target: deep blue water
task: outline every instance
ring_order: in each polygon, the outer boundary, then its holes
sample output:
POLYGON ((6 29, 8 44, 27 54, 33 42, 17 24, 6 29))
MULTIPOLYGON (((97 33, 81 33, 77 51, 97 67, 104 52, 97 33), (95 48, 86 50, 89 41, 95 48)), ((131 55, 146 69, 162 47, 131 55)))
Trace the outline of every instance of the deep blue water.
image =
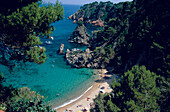
MULTIPOLYGON (((48 59, 44 64, 40 65, 32 63, 27 63, 27 65, 22 67, 19 65, 15 67, 11 72, 9 68, 5 67, 7 66, 0 65, 0 71, 4 74, 6 81, 3 85, 11 85, 17 88, 24 87, 28 87, 32 90, 37 92, 44 96, 54 107, 58 106, 82 94, 85 90, 91 86, 95 79, 95 78, 92 74, 92 70, 90 69, 84 68, 82 69, 72 68, 68 65, 67 65, 65 59, 64 61, 63 55, 59 55, 58 56, 57 51, 59 48, 61 43, 65 43, 65 50, 68 48, 72 48, 76 47, 84 49, 86 48, 85 46, 81 46, 76 44, 72 44, 67 41, 69 37, 76 27, 76 25, 72 21, 67 19, 70 15, 77 11, 80 7, 81 6, 69 5, 63 5, 64 7, 65 15, 65 19, 61 21, 54 23, 55 29, 55 30, 51 36, 53 36, 54 40, 52 41, 52 45, 48 45, 44 44, 41 46, 45 46, 47 51, 48 59), (58 97, 57 94, 61 94, 58 97)), ((95 27, 90 27, 92 28, 87 31, 94 30, 95 30, 95 27)), ((43 43, 44 42, 48 39, 42 39, 43 43)))

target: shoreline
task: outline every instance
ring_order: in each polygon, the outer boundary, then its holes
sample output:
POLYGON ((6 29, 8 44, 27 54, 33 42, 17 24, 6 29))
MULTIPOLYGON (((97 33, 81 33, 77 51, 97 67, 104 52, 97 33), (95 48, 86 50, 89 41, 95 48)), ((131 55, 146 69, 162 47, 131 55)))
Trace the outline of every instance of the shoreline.
POLYGON ((54 108, 54 110, 56 110, 60 108, 64 107, 70 104, 75 102, 85 95, 89 90, 93 88, 94 84, 88 88, 84 93, 77 97, 67 102, 66 102, 63 104, 54 108))
POLYGON ((58 111, 56 112, 64 112, 66 109, 74 112, 82 111, 80 110, 84 107, 88 107, 86 108, 90 109, 92 104, 94 104, 94 103, 93 99, 96 98, 96 97, 99 93, 101 87, 103 86, 105 87, 104 92, 105 93, 109 93, 113 90, 110 87, 110 85, 112 82, 115 75, 111 75, 113 76, 109 79, 103 79, 104 76, 107 71, 105 69, 101 70, 102 69, 98 70, 97 71, 99 76, 100 74, 100 78, 91 86, 82 94, 78 97, 67 102, 53 109, 56 110, 58 111), (100 72, 102 73, 99 73, 100 72), (79 107, 80 106, 82 107, 79 107))

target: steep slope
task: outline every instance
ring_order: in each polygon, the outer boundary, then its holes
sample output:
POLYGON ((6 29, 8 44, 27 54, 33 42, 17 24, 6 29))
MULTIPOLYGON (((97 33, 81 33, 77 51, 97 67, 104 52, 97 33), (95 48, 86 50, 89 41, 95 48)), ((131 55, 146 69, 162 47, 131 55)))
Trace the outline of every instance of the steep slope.
MULTIPOLYGON (((94 32, 92 37, 90 41, 90 49, 93 53, 93 60, 90 61, 97 60, 100 65, 104 65, 105 68, 109 68, 112 71, 125 72, 130 69, 135 65, 145 65, 147 69, 159 75, 163 76, 163 84, 159 81, 161 93, 162 99, 159 100, 161 110, 169 108, 168 104, 170 93, 169 85, 170 79, 170 50, 169 52, 170 46, 170 37, 169 39, 170 31, 169 33, 170 25, 170 5, 168 0, 154 0, 150 1, 146 0, 135 0, 132 2, 125 2, 117 4, 113 4, 110 10, 107 14, 106 19, 102 19, 105 21, 105 26, 102 30, 94 32)), ((94 15, 90 17, 82 19, 84 20, 94 19, 91 17, 99 17, 94 15)), ((83 11, 82 15, 87 14, 88 10, 84 12, 83 11)), ((102 66, 97 67, 102 69, 102 66)), ((81 10, 84 8, 82 6, 81 10)))
POLYGON ((77 12, 70 16, 69 15, 69 19, 75 20, 78 21, 80 20, 88 23, 93 24, 97 26, 104 26, 104 23, 108 17, 108 15, 111 11, 113 6, 113 3, 109 1, 107 2, 99 2, 101 3, 95 2, 88 4, 83 5, 77 12))
POLYGON ((87 33, 87 29, 84 24, 80 21, 79 22, 79 23, 75 30, 74 31, 71 35, 69 39, 71 43, 72 42, 73 42, 81 44, 88 45, 89 43, 89 36, 91 36, 87 33))

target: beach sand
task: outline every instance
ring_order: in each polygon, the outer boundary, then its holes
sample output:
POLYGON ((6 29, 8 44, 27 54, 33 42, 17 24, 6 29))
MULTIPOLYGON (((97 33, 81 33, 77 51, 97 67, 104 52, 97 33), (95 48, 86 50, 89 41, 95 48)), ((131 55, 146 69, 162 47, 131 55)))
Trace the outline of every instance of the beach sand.
POLYGON ((57 112, 63 112, 67 109, 68 110, 70 110, 70 112, 77 112, 81 111, 84 107, 88 107, 86 108, 90 109, 92 104, 94 104, 93 100, 99 93, 99 92, 103 86, 105 87, 104 92, 105 94, 106 92, 109 93, 113 90, 110 87, 110 85, 112 82, 115 77, 116 79, 115 75, 112 75, 110 79, 106 79, 102 78, 104 77, 106 72, 108 72, 104 69, 100 70, 99 70, 96 72, 100 74, 100 78, 95 82, 92 88, 88 91, 79 99, 74 102, 63 107, 57 109, 57 112))

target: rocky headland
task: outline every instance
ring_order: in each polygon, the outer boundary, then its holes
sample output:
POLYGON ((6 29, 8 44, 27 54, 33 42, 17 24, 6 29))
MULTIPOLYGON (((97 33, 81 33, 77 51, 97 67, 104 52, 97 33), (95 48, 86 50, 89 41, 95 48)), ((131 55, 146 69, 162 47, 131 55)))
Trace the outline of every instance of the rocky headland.
POLYGON ((89 38, 90 36, 87 32, 87 30, 85 26, 83 25, 85 24, 78 24, 78 25, 74 31, 71 35, 69 39, 70 42, 78 43, 79 44, 88 45, 89 43, 89 38))
POLYGON ((110 2, 103 2, 97 3, 99 2, 94 2, 92 3, 83 5, 77 12, 69 16, 69 19, 73 20, 74 22, 79 21, 83 21, 87 23, 92 24, 96 26, 104 27, 105 25, 105 21, 107 21, 107 17, 109 12, 111 11, 112 5, 114 3, 110 2))

